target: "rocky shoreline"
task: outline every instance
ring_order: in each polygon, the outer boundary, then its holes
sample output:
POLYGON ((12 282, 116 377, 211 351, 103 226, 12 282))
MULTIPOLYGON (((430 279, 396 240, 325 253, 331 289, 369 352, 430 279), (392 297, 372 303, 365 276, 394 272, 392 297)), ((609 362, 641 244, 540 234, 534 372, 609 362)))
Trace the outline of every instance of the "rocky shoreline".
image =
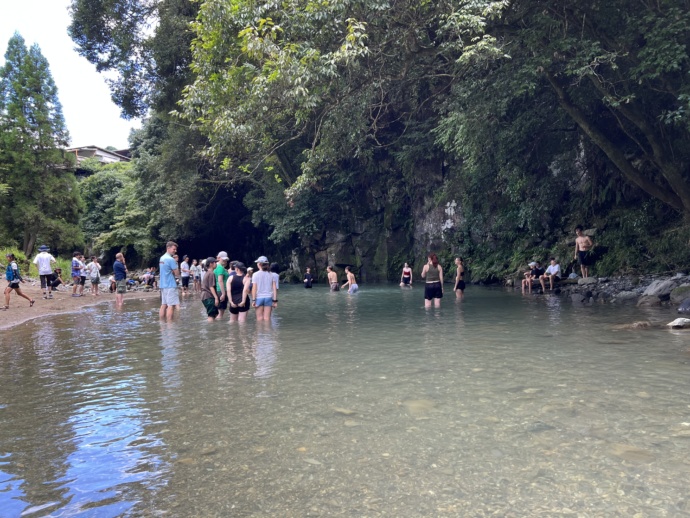
MULTIPOLYGON (((663 275, 652 275, 605 277, 594 277, 571 279, 565 279, 558 283, 553 292, 545 291, 564 298, 568 298, 574 303, 590 304, 595 303, 605 303, 635 305, 641 307, 679 306, 679 312, 690 312, 690 307, 686 310, 683 301, 690 298, 690 275, 683 273, 677 273, 673 276, 663 275)), ((510 278, 505 284, 519 290, 519 281, 510 278)), ((537 283, 536 288, 533 284, 532 293, 541 293, 541 288, 537 283)))

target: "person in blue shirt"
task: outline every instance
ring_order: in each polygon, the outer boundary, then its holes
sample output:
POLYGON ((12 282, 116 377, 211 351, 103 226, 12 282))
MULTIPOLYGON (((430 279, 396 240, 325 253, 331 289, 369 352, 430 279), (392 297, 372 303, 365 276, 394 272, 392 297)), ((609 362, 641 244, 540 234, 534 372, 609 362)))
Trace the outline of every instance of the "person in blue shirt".
POLYGON ((176 255, 178 244, 170 240, 166 245, 166 253, 159 259, 159 268, 160 274, 159 287, 161 294, 161 305, 159 315, 161 319, 165 319, 172 320, 175 315, 175 308, 179 306, 179 295, 177 287, 176 277, 178 273, 178 265, 172 255, 176 255))
POLYGON ((113 274, 116 287, 116 306, 122 306, 124 301, 124 295, 127 290, 126 278, 127 276, 127 270, 124 256, 121 252, 116 254, 116 259, 113 265, 113 274))

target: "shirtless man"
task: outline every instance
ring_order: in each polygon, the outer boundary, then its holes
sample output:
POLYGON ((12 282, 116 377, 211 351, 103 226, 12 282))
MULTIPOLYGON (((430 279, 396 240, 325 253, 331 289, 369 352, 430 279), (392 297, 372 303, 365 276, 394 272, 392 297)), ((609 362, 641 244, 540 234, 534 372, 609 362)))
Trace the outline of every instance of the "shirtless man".
POLYGON ((346 266, 345 270, 347 278, 347 282, 342 285, 340 289, 345 289, 345 286, 349 286, 348 291, 349 294, 355 294, 358 290, 358 286, 356 282, 355 276, 350 270, 350 266, 346 266))
POLYGON ((583 229, 580 225, 575 228, 576 237, 574 258, 577 259, 581 267, 582 278, 587 278, 589 275, 589 267, 592 263, 589 252, 593 247, 593 243, 590 237, 583 234, 583 229))
POLYGON ((330 265, 326 267, 328 268, 327 269, 328 275, 327 273, 328 280, 330 287, 330 291, 339 291, 340 289, 339 282, 338 284, 337 274, 330 265))

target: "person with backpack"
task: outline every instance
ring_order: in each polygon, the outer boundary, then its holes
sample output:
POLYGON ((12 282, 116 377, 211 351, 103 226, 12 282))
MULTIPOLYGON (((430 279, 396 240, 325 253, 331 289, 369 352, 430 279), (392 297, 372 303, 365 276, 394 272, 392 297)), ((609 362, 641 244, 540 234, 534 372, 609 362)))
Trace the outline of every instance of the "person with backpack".
POLYGON ((20 284, 25 282, 21 276, 19 268, 14 255, 15 254, 9 253, 5 255, 9 262, 6 268, 6 272, 5 277, 9 284, 8 285, 4 292, 5 298, 5 306, 1 309, 5 310, 9 309, 10 299, 13 289, 19 296, 24 298, 29 301, 31 308, 34 304, 36 302, 21 291, 20 284))

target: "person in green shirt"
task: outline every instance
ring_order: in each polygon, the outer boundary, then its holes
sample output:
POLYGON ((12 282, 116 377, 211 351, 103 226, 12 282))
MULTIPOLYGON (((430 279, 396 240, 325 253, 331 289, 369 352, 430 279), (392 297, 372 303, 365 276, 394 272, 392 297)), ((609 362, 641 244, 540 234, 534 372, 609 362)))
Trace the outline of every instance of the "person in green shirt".
POLYGON ((224 313, 227 308, 228 303, 226 291, 226 284, 228 277, 228 273, 225 267, 229 259, 228 254, 223 251, 218 253, 217 258, 218 262, 214 270, 214 273, 216 281, 216 290, 219 295, 218 315, 217 319, 222 319, 224 313))

